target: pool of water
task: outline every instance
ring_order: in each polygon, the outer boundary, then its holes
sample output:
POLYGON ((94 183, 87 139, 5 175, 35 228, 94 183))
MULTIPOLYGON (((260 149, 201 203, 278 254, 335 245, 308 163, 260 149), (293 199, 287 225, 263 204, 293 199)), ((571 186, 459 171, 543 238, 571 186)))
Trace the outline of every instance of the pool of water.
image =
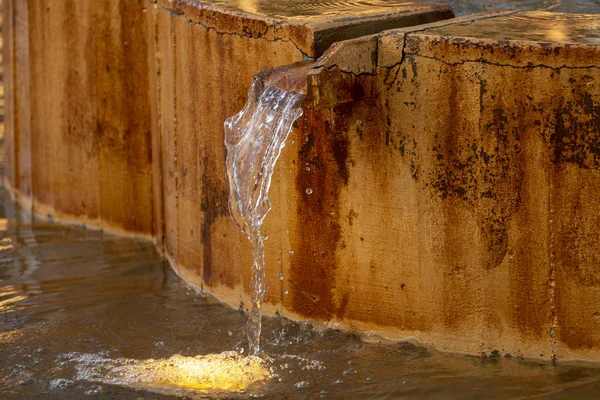
POLYGON ((242 358, 225 352, 247 353, 245 315, 189 288, 155 252, 151 243, 116 237, 74 226, 63 226, 47 221, 30 222, 7 198, 2 190, 0 206, 0 399, 75 399, 92 397, 118 399, 197 398, 278 398, 431 399, 510 399, 532 397, 547 399, 596 398, 600 390, 600 365, 571 363, 554 366, 547 363, 516 358, 447 355, 409 342, 387 342, 372 336, 363 337, 334 330, 318 331, 305 323, 297 323, 281 318, 264 319, 263 339, 264 361, 260 361, 261 371, 248 370, 242 358), (245 384, 231 384, 238 367, 245 384), (173 368, 182 368, 173 378, 173 368))

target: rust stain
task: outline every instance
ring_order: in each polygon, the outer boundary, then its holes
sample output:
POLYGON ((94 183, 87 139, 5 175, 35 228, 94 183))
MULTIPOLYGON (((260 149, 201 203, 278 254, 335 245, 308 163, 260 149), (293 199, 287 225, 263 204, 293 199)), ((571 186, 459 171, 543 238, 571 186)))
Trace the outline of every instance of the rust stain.
MULTIPOLYGON (((297 153, 300 165, 310 164, 311 172, 301 168, 296 177, 296 188, 300 196, 297 207, 297 238, 291 263, 291 279, 297 289, 292 292, 292 309, 305 317, 320 320, 328 320, 339 313, 343 314, 346 310, 338 310, 335 303, 333 292, 335 284, 337 262, 336 249, 342 245, 340 219, 340 207, 338 199, 341 188, 347 184, 349 176, 348 167, 348 146, 347 127, 343 119, 334 121, 329 121, 329 111, 322 112, 306 110, 305 115, 299 122, 299 129, 308 133, 308 140, 297 153), (311 194, 306 193, 307 189, 313 189, 311 194)), ((342 110, 334 110, 343 114, 342 110)))
POLYGON ((113 20, 114 24, 100 25, 97 29, 98 40, 97 47, 97 101, 100 156, 100 177, 101 215, 103 222, 121 227, 130 232, 152 233, 154 213, 152 191, 152 143, 150 123, 150 99, 148 89, 148 39, 147 14, 140 12, 144 7, 144 1, 121 1, 109 7, 100 3, 97 12, 102 20, 113 20), (113 15, 119 15, 118 21, 113 15))
POLYGON ((572 99, 564 100, 555 114, 554 128, 546 139, 553 148, 553 157, 552 161, 556 166, 565 163, 573 163, 583 169, 600 169, 600 97, 594 98, 586 86, 592 84, 596 78, 592 76, 584 76, 580 82, 575 81, 571 82, 574 95, 572 99))
POLYGON ((219 276, 214 276, 213 267, 213 241, 212 226, 219 217, 229 217, 228 202, 228 191, 226 186, 224 180, 214 173, 216 169, 215 162, 226 162, 223 160, 211 160, 208 156, 204 156, 200 169, 202 171, 201 180, 201 201, 200 208, 203 215, 203 220, 201 228, 201 243, 203 247, 203 265, 202 274, 204 283, 210 286, 217 282, 233 289, 239 278, 227 273, 229 268, 219 268, 219 276))

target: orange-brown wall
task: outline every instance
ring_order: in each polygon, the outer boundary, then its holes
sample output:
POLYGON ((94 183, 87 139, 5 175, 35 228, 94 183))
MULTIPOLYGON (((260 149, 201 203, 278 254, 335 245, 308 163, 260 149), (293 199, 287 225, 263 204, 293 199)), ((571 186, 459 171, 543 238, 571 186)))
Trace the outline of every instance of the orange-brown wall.
POLYGON ((287 155, 301 165, 310 165, 311 171, 296 170, 297 215, 292 247, 297 249, 289 268, 290 300, 283 305, 292 312, 325 320, 339 320, 356 329, 380 331, 389 336, 415 335, 420 340, 450 351, 511 353, 545 358, 598 360, 600 356, 600 241, 595 233, 600 225, 600 156, 597 151, 600 140, 600 50, 599 46, 544 44, 517 41, 471 40, 442 36, 431 30, 401 32, 344 42, 324 57, 310 78, 307 110, 294 139, 303 144, 287 155), (378 62, 361 66, 355 55, 369 50, 376 51, 378 62), (302 194, 305 187, 314 188, 311 196, 302 194))
POLYGON ((28 1, 8 0, 5 28, 7 67, 12 72, 6 74, 9 105, 7 109, 7 153, 13 157, 8 162, 7 179, 19 200, 28 209, 38 214, 87 224, 91 226, 149 236, 153 235, 152 166, 150 122, 150 102, 148 84, 147 40, 145 0, 84 2, 71 0, 45 1, 28 1))

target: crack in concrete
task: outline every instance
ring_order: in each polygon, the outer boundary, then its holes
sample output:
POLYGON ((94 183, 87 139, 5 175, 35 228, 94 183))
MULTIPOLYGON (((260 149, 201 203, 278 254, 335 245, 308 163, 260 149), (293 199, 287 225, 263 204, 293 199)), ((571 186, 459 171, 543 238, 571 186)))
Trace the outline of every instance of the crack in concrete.
POLYGON ((530 70, 538 68, 549 69, 554 71, 558 71, 563 69, 574 70, 596 69, 600 69, 600 66, 596 65, 582 66, 573 66, 563 65, 556 67, 549 66, 544 64, 531 64, 522 66, 492 62, 481 58, 470 60, 463 60, 456 62, 448 62, 436 57, 423 55, 418 53, 408 53, 411 55, 437 61, 449 66, 455 66, 474 63, 475 64, 481 64, 518 69, 530 70))
POLYGON ((351 71, 349 71, 338 66, 338 64, 334 64, 326 67, 320 67, 326 69, 327 71, 331 71, 335 69, 337 69, 342 73, 354 76, 354 77, 369 76, 377 76, 377 72, 372 73, 367 71, 358 73, 351 71))
MULTIPOLYGON (((403 33, 401 56, 399 61, 390 66, 384 66, 380 67, 378 63, 375 67, 390 70, 400 65, 405 61, 406 55, 406 45, 408 36, 417 33, 424 32, 428 30, 453 25, 467 23, 493 18, 500 16, 509 16, 517 13, 520 11, 501 11, 492 14, 486 15, 473 16, 472 18, 465 18, 459 21, 455 19, 451 19, 434 23, 436 26, 427 26, 421 29, 416 29, 403 33)), ((395 82, 395 78, 394 80, 390 84, 395 82)), ((379 46, 379 39, 377 43, 379 46)))
MULTIPOLYGON (((166 7, 160 6, 158 7, 162 10, 171 13, 172 16, 182 17, 186 19, 189 24, 195 25, 203 27, 207 31, 212 31, 219 35, 223 35, 234 36, 242 38, 254 39, 259 40, 264 40, 268 42, 278 42, 291 43, 302 55, 305 60, 314 60, 314 57, 311 57, 304 52, 291 38, 287 38, 275 37, 274 39, 270 39, 262 37, 258 37, 246 34, 241 34, 234 32, 229 32, 219 31, 216 27, 208 25, 202 22, 190 19, 185 13, 170 9, 166 7)), ((266 31, 263 33, 266 35, 272 27, 268 26, 266 31)))

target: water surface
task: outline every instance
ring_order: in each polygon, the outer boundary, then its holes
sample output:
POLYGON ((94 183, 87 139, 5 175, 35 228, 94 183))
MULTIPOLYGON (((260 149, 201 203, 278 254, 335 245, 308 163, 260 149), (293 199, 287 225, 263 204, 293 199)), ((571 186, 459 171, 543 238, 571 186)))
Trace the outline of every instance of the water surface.
POLYGON ((70 399, 93 398, 129 399, 208 398, 278 398, 431 399, 512 399, 533 396, 543 399, 597 398, 600 388, 600 365, 564 364, 554 367, 547 363, 510 358, 451 356, 405 342, 391 343, 372 337, 363 338, 334 330, 317 332, 308 325, 275 318, 263 319, 262 349, 272 359, 267 363, 273 375, 261 383, 251 385, 233 394, 222 388, 212 389, 182 381, 180 386, 168 383, 165 368, 180 360, 185 363, 197 356, 213 355, 195 367, 205 368, 206 360, 216 359, 215 368, 219 368, 222 352, 233 351, 246 355, 248 351, 245 331, 246 315, 189 289, 156 254, 151 243, 106 235, 79 227, 67 227, 43 221, 30 224, 27 218, 16 218, 17 211, 2 190, 0 209, 0 399, 70 399))

